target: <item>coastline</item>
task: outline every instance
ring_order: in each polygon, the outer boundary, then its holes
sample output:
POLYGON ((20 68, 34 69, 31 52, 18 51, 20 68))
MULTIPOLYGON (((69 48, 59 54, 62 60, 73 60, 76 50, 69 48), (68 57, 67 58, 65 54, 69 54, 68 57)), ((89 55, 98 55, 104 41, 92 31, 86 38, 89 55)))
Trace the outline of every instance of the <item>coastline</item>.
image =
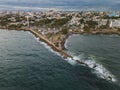
MULTIPOLYGON (((45 43, 49 46, 52 48, 50 49, 52 49, 56 52, 57 52, 66 60, 71 60, 76 62, 77 63, 90 68, 97 70, 94 68, 96 68, 96 64, 93 65, 93 67, 90 67, 89 64, 89 63, 84 62, 79 59, 76 59, 65 51, 66 49, 64 43, 65 45, 65 43, 69 36, 73 35, 74 34, 79 34, 77 33, 73 33, 67 34, 64 40, 63 39, 63 43, 60 43, 63 45, 61 46, 65 48, 65 49, 61 48, 61 50, 59 47, 55 46, 56 45, 52 42, 48 40, 50 39, 48 39, 44 36, 38 31, 36 30, 32 30, 28 29, 20 30, 13 29, 11 30, 20 31, 26 31, 31 33, 37 38, 39 38, 37 39, 45 43)), ((110 75, 105 77, 103 74, 103 79, 109 79, 107 80, 117 81, 114 79, 114 75, 113 77, 111 73, 110 75)), ((7 29, 0 29, 3 30, 9 30, 7 29)), ((107 71, 106 68, 105 70, 107 71)), ((96 35, 95 33, 94 35, 96 35)))
MULTIPOLYGON (((48 40, 41 34, 34 30, 26 29, 18 29, 16 30, 18 31, 27 31, 31 33, 37 38, 39 38, 40 41, 44 42, 49 46, 55 51, 57 52, 62 56, 63 56, 64 59, 71 58, 73 60, 74 60, 73 57, 66 52, 65 49, 61 49, 57 47, 51 42, 48 40)), ((75 60, 77 63, 82 64, 86 66, 89 66, 87 64, 78 60, 75 60)), ((64 45, 64 44, 66 40, 69 36, 69 34, 64 41, 61 46, 65 48, 64 45)), ((15 30, 17 29, 3 29, 1 30, 15 30)))
MULTIPOLYGON (((33 30, 30 30, 30 32, 38 38, 40 38, 38 39, 44 42, 48 45, 55 51, 59 53, 60 53, 61 57, 62 55, 64 59, 71 58, 73 60, 74 60, 73 57, 74 56, 72 56, 66 52, 65 53, 64 49, 60 49, 53 44, 53 43, 48 40, 43 36, 41 36, 43 35, 33 30)), ((89 66, 87 64, 79 60, 75 60, 77 63, 82 64, 86 66, 89 66)), ((69 34, 66 38, 67 39, 68 36, 69 38, 69 34)), ((64 45, 64 44, 62 44, 62 48, 64 45)), ((64 40, 64 43, 65 43, 66 40, 64 40)))
POLYGON ((100 35, 101 34, 106 35, 110 35, 115 34, 120 36, 120 32, 116 31, 111 31, 107 30, 109 31, 100 31, 86 32, 73 32, 66 34, 65 38, 62 42, 61 45, 63 50, 67 50, 68 49, 64 47, 66 46, 64 45, 66 41, 69 37, 70 36, 74 34, 88 35, 100 35))
POLYGON ((71 57, 72 59, 72 56, 71 56, 64 51, 65 50, 60 49, 53 44, 53 43, 48 40, 43 36, 41 35, 43 34, 38 33, 38 32, 33 30, 29 30, 30 32, 42 41, 49 45, 51 48, 61 54, 64 58, 71 57))
MULTIPOLYGON (((90 66, 84 62, 81 62, 83 61, 73 59, 73 56, 72 56, 65 51, 66 50, 67 50, 65 47, 65 43, 66 41, 69 37, 70 36, 74 34, 90 34, 95 35, 99 34, 97 35, 101 34, 108 35, 115 34, 120 35, 120 32, 112 33, 111 32, 107 33, 100 32, 94 33, 85 33, 87 32, 83 33, 84 32, 80 33, 69 33, 65 35, 65 39, 61 42, 61 45, 62 49, 61 49, 53 44, 53 43, 43 36, 40 32, 38 33, 37 31, 33 30, 26 30, 32 33, 34 35, 35 35, 36 38, 39 38, 39 40, 44 42, 49 46, 55 51, 57 52, 62 56, 63 56, 64 59, 71 58, 71 60, 73 60, 80 64, 84 65, 88 67, 90 66)), ((95 65, 95 67, 96 67, 96 66, 95 65)), ((93 68, 94 68, 94 67, 93 66, 93 68)))
MULTIPOLYGON (((70 36, 74 34, 88 34, 95 35, 100 34, 109 35, 113 34, 120 35, 120 32, 115 32, 111 31, 113 32, 106 31, 108 32, 101 31, 87 32, 74 32, 68 33, 66 34, 64 39, 62 40, 61 45, 62 48, 61 49, 58 47, 53 44, 55 43, 53 43, 46 38, 39 32, 36 30, 32 30, 28 28, 16 28, 18 29, 14 28, 16 29, 11 28, 7 29, 8 28, 1 28, 0 26, 0 29, 5 30, 10 30, 23 31, 27 31, 31 33, 37 38, 39 38, 40 41, 44 42, 49 46, 55 51, 57 52, 62 56, 64 57, 62 58, 68 59, 66 58, 71 58, 73 61, 74 59, 73 60, 73 56, 69 55, 65 50, 67 50, 65 47, 65 43, 66 41, 69 37, 70 36)), ((82 64, 86 66, 88 66, 86 63, 82 62, 79 60, 75 60, 76 62, 80 64, 82 64)))

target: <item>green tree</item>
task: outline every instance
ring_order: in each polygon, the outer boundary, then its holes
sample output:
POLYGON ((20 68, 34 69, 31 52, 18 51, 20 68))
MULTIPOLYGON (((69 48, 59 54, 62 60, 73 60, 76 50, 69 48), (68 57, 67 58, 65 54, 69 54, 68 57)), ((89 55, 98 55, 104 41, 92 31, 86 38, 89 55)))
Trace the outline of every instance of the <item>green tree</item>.
POLYGON ((83 29, 85 30, 83 31, 90 32, 90 29, 86 24, 83 29))
POLYGON ((68 29, 64 27, 61 32, 63 33, 61 34, 67 34, 68 33, 68 29))
POLYGON ((52 22, 52 27, 60 27, 66 24, 70 19, 71 18, 64 18, 62 19, 55 19, 53 23, 52 22))

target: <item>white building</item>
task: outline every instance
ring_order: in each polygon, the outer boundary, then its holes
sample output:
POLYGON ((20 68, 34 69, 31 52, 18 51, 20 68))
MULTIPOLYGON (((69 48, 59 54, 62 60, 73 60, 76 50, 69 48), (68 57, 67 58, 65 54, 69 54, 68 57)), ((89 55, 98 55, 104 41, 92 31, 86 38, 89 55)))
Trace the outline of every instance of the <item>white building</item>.
POLYGON ((120 27, 120 20, 115 20, 113 21, 110 22, 110 27, 120 27))
POLYGON ((79 25, 80 24, 79 20, 81 20, 79 19, 81 18, 73 17, 69 23, 71 25, 79 25))

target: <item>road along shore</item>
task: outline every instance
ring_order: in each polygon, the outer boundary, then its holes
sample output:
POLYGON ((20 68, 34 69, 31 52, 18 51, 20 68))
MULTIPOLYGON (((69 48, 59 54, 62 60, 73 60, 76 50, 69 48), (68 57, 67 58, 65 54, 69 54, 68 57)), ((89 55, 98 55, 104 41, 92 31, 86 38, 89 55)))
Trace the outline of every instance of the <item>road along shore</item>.
MULTIPOLYGON (((40 38, 38 39, 44 42, 48 45, 55 51, 59 53, 65 58, 72 58, 70 59, 74 60, 73 57, 63 50, 57 47, 51 42, 47 39, 41 34, 34 30, 26 30, 29 31, 38 38, 40 38)), ((82 64, 86 66, 88 66, 86 63, 82 62, 79 60, 75 60, 77 63, 82 64)))

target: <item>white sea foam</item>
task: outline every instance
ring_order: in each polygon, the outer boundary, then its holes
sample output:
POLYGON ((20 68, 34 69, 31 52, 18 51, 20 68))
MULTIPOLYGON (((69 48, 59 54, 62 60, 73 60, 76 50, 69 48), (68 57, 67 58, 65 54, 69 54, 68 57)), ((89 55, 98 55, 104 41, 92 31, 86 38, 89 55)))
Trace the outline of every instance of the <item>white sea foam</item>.
POLYGON ((64 44, 64 47, 67 48, 68 48, 67 43, 69 43, 67 39, 64 44))
POLYGON ((77 62, 73 59, 69 57, 65 59, 66 61, 72 65, 76 65, 77 62))
MULTIPOLYGON (((46 48, 50 51, 56 54, 57 55, 62 57, 63 58, 63 56, 57 52, 55 51, 49 46, 45 43, 43 42, 39 42, 45 46, 45 48, 46 48)), ((67 58, 63 60, 67 61, 69 64, 74 65, 77 63, 77 62, 70 57, 67 57, 67 58)))
POLYGON ((76 56, 74 56, 73 59, 75 60, 79 60, 80 58, 76 56))
POLYGON ((58 52, 54 51, 50 46, 45 43, 40 41, 40 44, 43 44, 45 47, 46 48, 50 51, 54 53, 59 56, 61 56, 58 52))
POLYGON ((110 73, 105 67, 102 66, 104 65, 98 64, 97 63, 95 69, 94 67, 95 71, 92 72, 95 73, 102 78, 113 81, 114 83, 116 81, 115 76, 110 73))
MULTIPOLYGON (((113 76, 104 66, 103 68, 103 65, 96 63, 94 59, 83 60, 83 57, 81 55, 77 56, 73 56, 74 55, 74 53, 73 55, 70 51, 69 53, 74 57, 73 58, 73 59, 69 57, 65 59, 66 61, 72 65, 76 65, 77 64, 76 60, 82 61, 83 62, 89 66, 89 68, 92 68, 93 69, 93 73, 98 74, 96 75, 104 79, 110 80, 114 82, 116 81, 115 76, 114 78, 114 74, 113 76)), ((45 47, 46 48, 50 51, 58 55, 59 57, 60 55, 63 59, 63 55, 62 57, 58 52, 54 51, 51 47, 46 44, 46 43, 39 41, 41 45, 42 43, 45 47)), ((37 41, 40 39, 36 38, 37 41)))
POLYGON ((54 51, 51 47, 44 42, 38 40, 40 39, 38 38, 35 39, 41 44, 44 45, 45 49, 46 48, 51 52, 52 52, 57 55, 62 57, 64 56, 61 56, 58 52, 54 51))
POLYGON ((97 74, 97 76, 101 77, 101 78, 115 82, 116 81, 115 76, 110 73, 104 66, 98 63, 93 59, 83 60, 82 59, 80 56, 81 55, 77 56, 74 56, 75 61, 76 60, 79 60, 83 62, 88 65, 89 69, 90 68, 94 70, 92 72, 96 74, 97 74))
POLYGON ((77 63, 75 60, 70 57, 69 57, 65 59, 64 59, 62 55, 55 51, 48 45, 45 43, 41 41, 39 41, 39 38, 36 38, 37 41, 41 43, 40 44, 44 45, 44 47, 48 49, 50 51, 54 53, 59 56, 61 56, 64 60, 68 62, 69 64, 74 65, 77 63))
POLYGON ((37 42, 39 42, 39 38, 36 38, 37 42))

